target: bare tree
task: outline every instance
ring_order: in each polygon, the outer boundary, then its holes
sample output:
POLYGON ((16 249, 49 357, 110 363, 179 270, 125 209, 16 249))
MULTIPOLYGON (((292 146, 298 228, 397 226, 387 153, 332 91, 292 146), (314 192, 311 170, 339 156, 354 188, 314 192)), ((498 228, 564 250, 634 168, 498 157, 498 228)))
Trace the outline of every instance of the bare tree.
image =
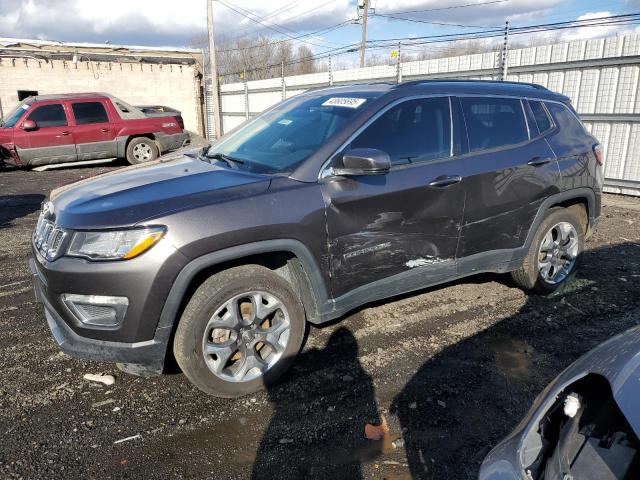
MULTIPOLYGON (((244 37, 232 38, 224 35, 216 39, 216 57, 219 77, 221 77, 221 83, 227 83, 241 81, 246 77, 247 80, 254 80, 278 77, 281 73, 281 69, 284 64, 284 75, 291 75, 317 72, 318 68, 310 48, 305 45, 300 45, 295 51, 291 41, 287 40, 278 40, 266 35, 262 35, 254 37, 244 37)), ((190 42, 190 46, 208 51, 208 43, 206 33, 193 38, 190 42)), ((204 68, 208 68, 206 61, 204 68)), ((205 55, 205 59, 209 56, 205 55)))

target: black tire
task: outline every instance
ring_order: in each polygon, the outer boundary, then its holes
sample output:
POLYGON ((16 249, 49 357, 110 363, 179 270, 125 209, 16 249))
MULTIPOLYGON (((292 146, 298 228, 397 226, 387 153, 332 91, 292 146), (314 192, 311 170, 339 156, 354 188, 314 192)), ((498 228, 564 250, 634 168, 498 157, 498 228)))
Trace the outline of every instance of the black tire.
POLYGON ((513 280, 520 288, 542 294, 547 295, 553 293, 570 279, 574 274, 584 247, 584 233, 582 223, 575 213, 565 208, 560 207, 556 207, 549 210, 548 214, 540 224, 535 234, 528 252, 521 267, 517 270, 510 273, 513 280), (555 283, 550 283, 546 281, 541 274, 538 262, 541 247, 544 237, 550 229, 561 222, 569 222, 574 228, 577 233, 578 247, 578 254, 576 260, 571 267, 568 274, 562 280, 555 283))
POLYGON ((306 324, 304 310, 301 302, 289 283, 283 278, 266 268, 258 265, 246 265, 228 269, 210 277, 196 290, 184 310, 176 331, 173 347, 175 358, 182 371, 192 383, 205 393, 220 397, 232 398, 250 394, 272 384, 290 367, 301 348, 305 334, 306 324), (288 341, 280 358, 260 377, 242 382, 227 381, 213 373, 207 365, 203 348, 203 341, 208 322, 219 308, 231 299, 248 291, 262 291, 276 297, 288 312, 290 325, 288 341))
POLYGON ((158 148, 154 141, 147 137, 136 137, 131 140, 127 146, 126 153, 126 160, 132 165, 149 162, 155 159, 159 156, 158 148))

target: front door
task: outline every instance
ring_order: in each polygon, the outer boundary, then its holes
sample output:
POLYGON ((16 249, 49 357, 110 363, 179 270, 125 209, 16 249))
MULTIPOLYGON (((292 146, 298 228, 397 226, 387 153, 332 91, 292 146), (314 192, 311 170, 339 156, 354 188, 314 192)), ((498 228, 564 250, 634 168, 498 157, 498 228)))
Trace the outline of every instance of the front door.
POLYGON ((14 141, 20 160, 26 165, 42 165, 52 163, 60 163, 74 161, 76 157, 74 139, 64 107, 61 103, 52 103, 48 104, 37 104, 15 127, 14 141), (36 129, 28 131, 21 127, 24 120, 33 120, 36 124, 36 129))
MULTIPOLYGON (((417 275, 411 274, 420 272, 423 284, 433 283, 455 273, 455 256, 464 204, 464 193, 455 179, 457 161, 452 155, 450 101, 448 97, 408 99, 386 110, 357 135, 346 148, 375 148, 389 153, 392 163, 391 171, 382 175, 345 177, 329 175, 320 181, 326 204, 333 296, 339 297, 359 287, 369 286, 374 282, 384 290, 384 279, 396 275, 407 275, 406 284, 398 276, 388 288, 398 290, 386 291, 389 295, 414 288, 417 275)), ((339 166, 341 154, 337 154, 334 165, 339 166)))
POLYGON ((73 132, 76 139, 76 147, 78 156, 78 160, 87 160, 113 158, 117 156, 117 150, 116 133, 113 125, 109 120, 105 106, 102 101, 84 101, 82 102, 71 102, 71 108, 75 121, 73 128, 73 132))

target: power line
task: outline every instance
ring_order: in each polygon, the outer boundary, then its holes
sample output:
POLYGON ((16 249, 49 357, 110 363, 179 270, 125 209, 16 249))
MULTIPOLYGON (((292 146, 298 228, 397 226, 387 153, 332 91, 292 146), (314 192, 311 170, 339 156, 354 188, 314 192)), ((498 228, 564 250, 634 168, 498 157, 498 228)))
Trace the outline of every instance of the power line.
MULTIPOLYGON (((347 20, 337 24, 331 25, 322 29, 311 32, 297 36, 294 38, 287 38, 266 43, 268 45, 276 45, 287 42, 310 36, 329 32, 353 23, 353 20, 347 20)), ((221 50, 217 50, 218 53, 225 53, 229 52, 247 50, 255 48, 255 44, 251 46, 243 47, 237 47, 226 49, 221 50)), ((342 47, 343 45, 339 45, 342 47)))
MULTIPOLYGON (((255 14, 235 5, 238 8, 254 16, 263 20, 263 21, 278 15, 280 13, 285 9, 295 4, 299 4, 301 0, 296 0, 273 12, 268 15, 261 17, 255 14)), ((297 22, 307 14, 335 2, 337 0, 330 0, 326 2, 301 12, 290 12, 291 14, 295 14, 297 22)), ((269 22, 294 34, 299 33, 289 28, 270 21, 269 22)), ((324 39, 319 39, 320 42, 336 45, 340 45, 340 44, 324 39)), ((253 34, 264 30, 270 28, 268 25, 263 25, 263 27, 256 30, 253 34)), ((282 20, 290 20, 292 16, 287 16, 282 20)), ((236 35, 232 38, 238 38, 240 35, 236 35)), ((243 31, 249 30, 246 27, 243 31)))
MULTIPOLYGON (((439 11, 455 9, 462 8, 482 6, 486 5, 504 3, 510 0, 489 0, 491 1, 483 2, 469 3, 460 5, 456 5, 444 7, 438 7, 426 9, 411 10, 395 12, 385 12, 388 14, 397 14, 418 13, 439 11)), ((377 15, 382 15, 381 13, 377 15)))
MULTIPOLYGON (((295 41, 296 37, 285 31, 286 27, 281 26, 269 20, 265 20, 273 26, 266 25, 261 21, 259 16, 241 7, 226 0, 215 0, 229 9, 246 18, 253 22, 277 32, 295 41)), ((300 42, 305 43, 322 48, 326 48, 325 46, 306 40, 299 40, 300 42)), ((322 5, 313 8, 315 9, 320 8, 322 5)), ((290 30, 293 34, 297 33, 290 30)))
MULTIPOLYGON (((544 28, 548 30, 553 30, 565 28, 577 28, 583 26, 593 26, 588 22, 607 21, 611 21, 607 23, 615 23, 631 19, 637 19, 640 15, 640 13, 591 18, 587 19, 570 21, 541 24, 510 28, 510 33, 515 33, 528 30, 536 28, 544 28)), ((391 42, 396 43, 399 41, 410 41, 426 39, 453 37, 462 37, 466 35, 472 35, 488 33, 497 33, 502 34, 502 29, 491 30, 465 33, 457 33, 437 35, 410 37, 400 37, 384 39, 371 40, 371 42, 391 42)))
MULTIPOLYGON (((510 35, 534 33, 575 28, 587 28, 592 27, 624 24, 628 25, 640 23, 640 13, 630 14, 571 21, 540 24, 510 28, 510 35)), ((367 41, 367 47, 373 49, 379 49, 397 46, 398 42, 408 42, 406 46, 414 46, 466 40, 483 39, 499 37, 503 35, 503 29, 482 31, 467 33, 456 33, 417 37, 405 37, 371 40, 367 41)), ((311 59, 318 60, 341 54, 357 52, 361 43, 356 43, 340 48, 334 48, 318 54, 312 55, 287 62, 287 65, 297 64, 311 59)), ((280 66, 280 63, 248 70, 246 73, 264 70, 280 66)), ((228 76, 237 75, 244 72, 240 71, 223 75, 228 76)))
MULTIPOLYGON (((278 15, 285 10, 298 4, 302 2, 302 0, 295 0, 289 3, 288 3, 265 16, 263 19, 269 19, 274 17, 278 15)), ((240 34, 249 30, 250 30, 249 26, 235 32, 237 34, 232 38, 239 38, 240 34)), ((257 33, 257 31, 261 31, 267 28, 265 27, 263 28, 251 33, 257 33)))
POLYGON ((389 14, 383 14, 375 13, 374 16, 387 18, 395 20, 407 21, 411 22, 441 26, 452 26, 466 28, 487 28, 485 29, 499 28, 496 26, 483 26, 451 23, 445 22, 429 21, 399 17, 389 14))

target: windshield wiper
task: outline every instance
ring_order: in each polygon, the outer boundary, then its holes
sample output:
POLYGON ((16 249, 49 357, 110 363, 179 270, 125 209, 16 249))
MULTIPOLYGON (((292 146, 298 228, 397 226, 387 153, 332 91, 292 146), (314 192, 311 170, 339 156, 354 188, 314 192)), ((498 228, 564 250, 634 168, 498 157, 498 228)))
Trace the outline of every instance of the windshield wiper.
POLYGON ((225 162, 231 166, 234 164, 244 164, 245 162, 244 160, 234 157, 218 152, 219 153, 208 154, 204 154, 205 157, 210 159, 221 160, 225 162))

